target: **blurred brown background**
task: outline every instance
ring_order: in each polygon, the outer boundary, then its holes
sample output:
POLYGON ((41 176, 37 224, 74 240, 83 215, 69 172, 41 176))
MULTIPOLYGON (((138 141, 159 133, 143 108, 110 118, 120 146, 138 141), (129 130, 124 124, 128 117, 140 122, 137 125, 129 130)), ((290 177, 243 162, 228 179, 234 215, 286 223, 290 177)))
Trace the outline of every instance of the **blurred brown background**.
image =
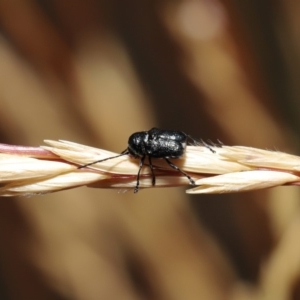
MULTIPOLYGON (((43 139, 63 139, 119 152, 123 150, 131 133, 156 127, 182 130, 196 137, 220 141, 229 145, 244 145, 284 151, 297 154, 300 107, 298 99, 300 94, 300 5, 297 1, 153 0, 85 0, 0 0, 0 134, 2 143, 36 146, 43 144, 43 139)), ((83 188, 30 198, 2 198, 0 204, 0 299, 79 299, 128 300, 257 299, 283 300, 300 298, 300 227, 299 188, 284 187, 264 191, 227 195, 187 196, 183 188, 142 190, 136 196, 131 192, 83 188)))

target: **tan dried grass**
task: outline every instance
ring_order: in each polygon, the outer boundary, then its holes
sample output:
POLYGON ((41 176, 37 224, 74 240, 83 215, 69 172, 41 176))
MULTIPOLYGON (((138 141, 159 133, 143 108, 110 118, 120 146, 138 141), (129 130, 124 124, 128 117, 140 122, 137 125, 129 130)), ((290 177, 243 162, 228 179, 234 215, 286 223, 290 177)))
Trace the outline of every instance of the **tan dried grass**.
MULTIPOLYGON (((81 170, 77 167, 118 154, 107 151, 67 141, 54 141, 46 140, 47 146, 36 148, 0 145, 0 168, 1 180, 0 196, 6 196, 44 194, 86 185, 91 187, 106 188, 133 189, 136 184, 136 177, 139 167, 139 160, 126 155, 92 165, 81 170)), ((276 151, 271 151, 248 147, 236 146, 230 146, 214 147, 215 153, 204 146, 188 146, 185 155, 176 160, 176 164, 183 170, 189 173, 196 182, 196 187, 189 189, 186 193, 227 193, 238 192, 268 188, 284 185, 298 185, 300 181, 299 173, 300 169, 300 157, 276 151)), ((154 159, 156 182, 155 187, 169 187, 180 186, 188 184, 188 179, 172 169, 161 159, 154 159)), ((144 166, 141 174, 140 183, 141 188, 152 187, 151 172, 149 166, 144 166)))

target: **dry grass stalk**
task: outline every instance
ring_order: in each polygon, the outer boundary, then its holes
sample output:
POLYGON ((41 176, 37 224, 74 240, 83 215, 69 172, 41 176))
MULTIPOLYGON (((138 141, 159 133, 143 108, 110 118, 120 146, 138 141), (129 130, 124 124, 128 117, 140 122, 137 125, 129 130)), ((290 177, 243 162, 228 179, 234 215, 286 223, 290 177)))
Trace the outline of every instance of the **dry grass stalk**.
MULTIPOLYGON (((71 142, 46 140, 47 146, 36 148, 18 146, 0 145, 0 167, 1 181, 0 196, 31 195, 58 191, 86 185, 91 187, 108 188, 131 189, 135 187, 137 174, 139 166, 139 160, 124 156, 98 163, 83 169, 78 169, 78 166, 116 155, 115 153, 71 142)), ((177 165, 192 176, 196 183, 196 187, 189 189, 186 193, 226 193, 237 192, 274 187, 282 185, 300 185, 300 157, 274 151, 270 151, 247 147, 237 146, 231 146, 215 147, 216 154, 203 146, 188 146, 185 155, 175 161, 177 165)), ((189 183, 186 177, 173 170, 161 159, 154 160, 156 179, 156 187, 162 187, 181 186, 189 183)), ((152 187, 151 180, 151 171, 146 165, 142 172, 140 184, 141 188, 152 187)))

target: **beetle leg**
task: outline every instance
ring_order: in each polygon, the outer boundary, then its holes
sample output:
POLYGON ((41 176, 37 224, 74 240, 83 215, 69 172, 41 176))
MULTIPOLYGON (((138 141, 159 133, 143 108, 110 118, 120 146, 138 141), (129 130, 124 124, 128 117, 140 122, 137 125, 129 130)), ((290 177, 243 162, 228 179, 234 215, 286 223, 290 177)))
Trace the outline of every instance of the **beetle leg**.
POLYGON ((195 181, 186 173, 179 168, 178 166, 174 165, 171 161, 166 158, 164 158, 165 160, 170 166, 171 167, 176 170, 183 174, 183 175, 187 177, 192 185, 195 185, 195 181))
POLYGON ((139 170, 137 176, 137 180, 135 190, 134 188, 134 193, 137 193, 139 189, 139 183, 140 173, 142 169, 144 162, 146 156, 145 155, 140 159, 139 170))
POLYGON ((148 156, 149 164, 151 170, 152 176, 152 184, 154 187, 156 179, 155 176, 153 168, 152 161, 150 156, 148 156))

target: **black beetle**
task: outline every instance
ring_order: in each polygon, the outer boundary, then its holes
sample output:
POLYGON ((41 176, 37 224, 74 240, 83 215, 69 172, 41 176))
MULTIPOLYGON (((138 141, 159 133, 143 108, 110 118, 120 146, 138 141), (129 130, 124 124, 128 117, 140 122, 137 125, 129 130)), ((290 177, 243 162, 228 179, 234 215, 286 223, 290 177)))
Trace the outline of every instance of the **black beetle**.
MULTIPOLYGON (((145 158, 148 157, 150 167, 152 175, 152 185, 155 186, 155 176, 151 158, 160 158, 165 160, 169 165, 169 166, 178 171, 188 178, 191 184, 195 185, 194 180, 186 173, 172 163, 169 159, 178 158, 184 154, 186 148, 187 142, 189 138, 193 140, 190 136, 181 131, 169 130, 164 130, 156 128, 150 129, 152 130, 133 133, 129 138, 128 143, 128 147, 118 155, 89 163, 79 167, 82 168, 104 161, 126 155, 130 155, 136 158, 140 158, 139 170, 137 176, 137 180, 134 193, 138 193, 139 187, 140 173, 144 164, 145 158)), ((213 152, 215 151, 202 141, 201 143, 208 147, 213 152)))

